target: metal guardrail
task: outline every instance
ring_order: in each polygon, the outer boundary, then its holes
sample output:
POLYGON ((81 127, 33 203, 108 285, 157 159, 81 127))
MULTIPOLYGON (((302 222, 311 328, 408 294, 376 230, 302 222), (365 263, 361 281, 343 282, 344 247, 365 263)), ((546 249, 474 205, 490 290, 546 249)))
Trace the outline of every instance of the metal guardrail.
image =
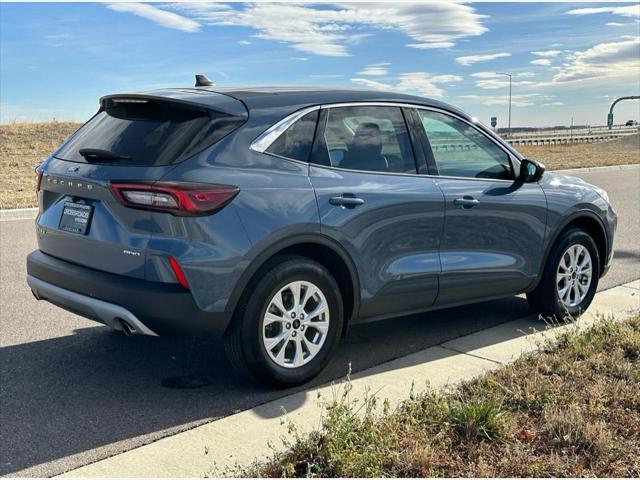
POLYGON ((511 138, 518 138, 530 136, 560 136, 583 135, 587 135, 601 133, 635 133, 639 131, 640 127, 638 126, 621 126, 615 127, 610 130, 605 126, 596 126, 598 127, 585 128, 563 129, 544 129, 532 131, 516 132, 511 134, 511 138))
POLYGON ((502 138, 513 145, 533 145, 579 143, 587 143, 611 140, 619 137, 636 134, 640 133, 640 127, 635 126, 631 127, 620 127, 610 130, 606 127, 596 127, 589 129, 575 129, 570 131, 564 130, 546 130, 534 132, 525 132, 508 135, 503 135, 502 138))

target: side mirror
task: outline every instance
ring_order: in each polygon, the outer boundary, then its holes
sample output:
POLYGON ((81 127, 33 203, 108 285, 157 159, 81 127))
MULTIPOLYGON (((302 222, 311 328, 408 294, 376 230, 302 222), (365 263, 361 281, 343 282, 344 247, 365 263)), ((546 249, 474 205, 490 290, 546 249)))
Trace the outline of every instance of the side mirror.
POLYGON ((533 160, 528 159, 524 159, 521 161, 520 172, 518 177, 518 181, 525 183, 531 183, 539 181, 542 177, 545 170, 545 166, 543 164, 533 160))

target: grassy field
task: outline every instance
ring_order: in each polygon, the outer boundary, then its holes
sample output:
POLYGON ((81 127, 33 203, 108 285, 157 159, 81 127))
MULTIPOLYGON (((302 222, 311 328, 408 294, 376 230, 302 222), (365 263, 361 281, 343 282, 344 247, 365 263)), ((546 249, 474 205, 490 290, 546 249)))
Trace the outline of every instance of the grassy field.
POLYGON ((347 394, 328 404, 320 429, 308 435, 293 433, 285 453, 276 453, 270 461, 226 473, 232 475, 256 477, 422 477, 426 476, 469 477, 639 477, 640 471, 640 316, 621 323, 603 319, 587 332, 570 331, 544 347, 541 352, 525 356, 516 362, 445 393, 429 392, 412 396, 394 410, 377 408, 375 396, 360 402, 347 400, 347 394))
MULTIPOLYGON (((35 206, 36 200, 34 192, 34 168, 44 159, 71 133, 81 125, 70 122, 47 122, 45 123, 12 123, 0 126, 0 208, 18 208, 35 206)), ((603 143, 550 146, 523 147, 519 149, 525 156, 542 161, 549 170, 580 167, 640 163, 640 135, 635 135, 621 139, 603 143)))

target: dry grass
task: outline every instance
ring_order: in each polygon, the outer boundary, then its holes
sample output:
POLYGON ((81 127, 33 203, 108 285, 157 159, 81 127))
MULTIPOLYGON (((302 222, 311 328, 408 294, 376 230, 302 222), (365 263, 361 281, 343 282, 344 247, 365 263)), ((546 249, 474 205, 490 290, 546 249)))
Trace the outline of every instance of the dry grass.
MULTIPOLYGON (((34 192, 33 169, 45 158, 71 133, 79 127, 79 123, 67 122, 22 123, 16 122, 0 126, 0 208, 19 208, 36 206, 36 200, 34 192)), ((521 147, 517 149, 526 156, 542 161, 549 170, 565 168, 640 163, 640 135, 635 135, 612 141, 592 144, 521 147)))
POLYGON ((400 477, 444 476, 450 477, 639 477, 640 471, 640 316, 622 323, 604 319, 585 333, 568 332, 536 354, 525 356, 515 363, 465 384, 452 392, 415 394, 393 411, 376 409, 376 397, 366 398, 363 404, 345 400, 345 396, 329 404, 321 428, 307 436, 294 432, 285 453, 276 453, 270 461, 229 472, 239 476, 400 477))
POLYGON ((640 135, 636 134, 605 142, 536 146, 515 146, 517 150, 526 157, 541 161, 550 170, 603 166, 640 163, 640 135))
POLYGON ((32 207, 36 205, 34 177, 34 169, 40 163, 70 134, 78 128, 81 124, 68 122, 24 123, 15 123, 0 125, 0 208, 15 208, 32 207))

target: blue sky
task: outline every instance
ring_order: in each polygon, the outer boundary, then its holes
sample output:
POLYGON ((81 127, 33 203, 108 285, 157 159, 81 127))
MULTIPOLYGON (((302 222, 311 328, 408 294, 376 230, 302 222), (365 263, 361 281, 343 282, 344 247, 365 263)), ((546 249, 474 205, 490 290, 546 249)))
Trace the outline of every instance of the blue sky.
MULTIPOLYGON (((103 94, 168 86, 192 85, 194 73, 204 73, 219 84, 300 84, 375 88, 400 91, 438 98, 458 106, 487 123, 494 114, 501 126, 506 125, 508 81, 495 72, 513 73, 513 126, 545 126, 563 124, 604 124, 610 102, 617 96, 640 94, 640 3, 436 3, 404 4, 390 3, 146 3, 1 3, 0 8, 0 92, 2 121, 61 119, 85 120, 96 111, 98 98, 103 94)), ((616 120, 640 119, 639 102, 622 102, 616 109, 616 120)))

